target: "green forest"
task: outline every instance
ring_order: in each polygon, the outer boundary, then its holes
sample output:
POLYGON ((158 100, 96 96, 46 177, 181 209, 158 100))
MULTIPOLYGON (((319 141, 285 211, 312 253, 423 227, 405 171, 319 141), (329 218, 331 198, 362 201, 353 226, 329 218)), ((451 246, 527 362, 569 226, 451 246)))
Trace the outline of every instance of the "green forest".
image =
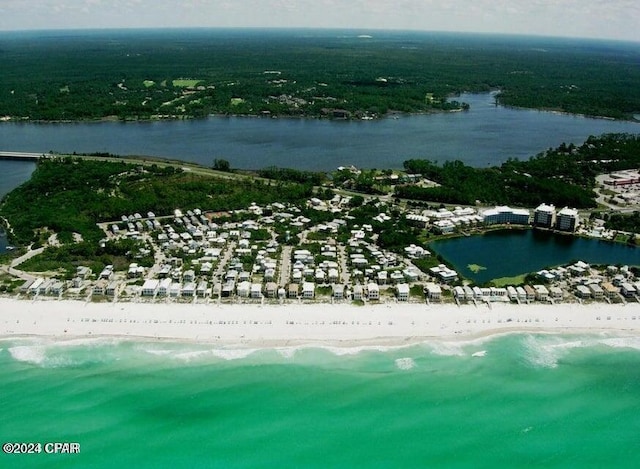
POLYGON ((446 99, 464 91, 501 90, 496 99, 502 104, 632 120, 640 108, 640 49, 622 42, 440 33, 378 32, 372 37, 360 37, 358 33, 329 30, 198 30, 134 30, 0 33, 0 115, 16 119, 44 120, 197 118, 212 114, 309 116, 333 118, 375 118, 390 112, 424 112, 466 108, 464 104, 446 99))
POLYGON ((312 185, 254 180, 247 178, 236 179, 232 185, 225 179, 194 174, 171 166, 137 165, 120 162, 93 161, 70 157, 40 160, 30 180, 6 196, 0 206, 0 215, 8 220, 12 228, 11 237, 13 243, 23 245, 41 241, 52 232, 58 233, 60 241, 66 242, 72 240, 72 233, 79 233, 86 242, 97 243, 105 234, 96 226, 96 222, 119 221, 121 216, 151 211, 160 215, 171 214, 177 208, 183 209, 198 208, 204 210, 223 211, 247 208, 252 202, 264 204, 276 201, 285 202, 299 202, 312 195, 312 185))
POLYGON ((613 171, 640 167, 640 135, 618 134, 607 134, 599 137, 590 137, 580 146, 561 144, 558 148, 550 149, 527 160, 509 159, 503 165, 487 168, 473 168, 459 161, 446 162, 441 165, 431 161, 412 159, 404 162, 405 171, 419 175, 438 183, 440 187, 425 188, 415 185, 396 186, 395 195, 402 198, 457 204, 473 205, 479 202, 483 204, 511 204, 519 206, 534 207, 543 202, 578 208, 591 208, 596 206, 594 189, 596 175, 613 171))

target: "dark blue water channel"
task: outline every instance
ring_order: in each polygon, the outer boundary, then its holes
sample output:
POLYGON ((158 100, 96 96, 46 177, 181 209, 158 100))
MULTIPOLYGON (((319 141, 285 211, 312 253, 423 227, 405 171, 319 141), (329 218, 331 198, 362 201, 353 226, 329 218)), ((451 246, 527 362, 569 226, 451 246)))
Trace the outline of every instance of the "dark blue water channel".
POLYGON ((272 165, 302 169, 329 171, 341 165, 353 165, 366 168, 400 168, 404 160, 411 158, 425 158, 441 161, 458 159, 477 167, 498 164, 511 157, 527 158, 563 142, 581 144, 588 136, 616 132, 640 133, 640 124, 530 110, 508 108, 495 105, 494 93, 465 94, 456 99, 469 103, 470 111, 419 115, 406 115, 372 121, 335 121, 311 119, 281 119, 238 117, 212 117, 200 120, 129 123, 112 122, 39 124, 31 123, 4 123, 0 125, 0 150, 34 152, 105 152, 124 155, 141 155, 167 157, 210 165, 215 157, 227 159, 234 168, 257 169, 272 165))
POLYGON ((488 232, 482 235, 441 240, 431 243, 430 249, 444 258, 463 276, 480 284, 497 278, 510 277, 568 263, 579 260, 592 264, 611 264, 640 265, 640 249, 622 244, 601 240, 581 238, 567 235, 529 229, 508 229, 488 232), (475 273, 468 267, 474 264, 485 268, 475 273))

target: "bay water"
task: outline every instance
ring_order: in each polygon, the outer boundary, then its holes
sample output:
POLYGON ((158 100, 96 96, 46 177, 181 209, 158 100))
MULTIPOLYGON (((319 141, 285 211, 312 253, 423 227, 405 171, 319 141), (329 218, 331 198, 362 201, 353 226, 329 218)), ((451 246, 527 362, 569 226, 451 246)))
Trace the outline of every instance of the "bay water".
POLYGON ((233 168, 258 169, 273 165, 308 170, 331 171, 342 165, 353 165, 363 168, 401 168, 404 160, 412 158, 425 158, 442 162, 457 159, 476 167, 499 164, 512 157, 525 159, 563 142, 580 144, 591 135, 622 132, 640 133, 640 123, 588 118, 572 115, 526 109, 516 109, 495 105, 495 93, 467 94, 454 98, 471 105, 470 111, 415 115, 403 115, 372 121, 337 121, 293 118, 211 117, 199 120, 127 123, 109 122, 47 123, 0 123, 0 151, 89 153, 102 152, 123 155, 139 155, 170 158, 198 163, 210 166, 215 158, 227 159, 233 168))
POLYGON ((258 350, 221 349, 213 345, 97 339, 60 342, 31 338, 0 341, 0 401, 4 410, 0 425, 0 438, 4 441, 50 442, 63 441, 80 443, 80 455, 0 455, 2 467, 278 467, 582 467, 638 467, 638 432, 640 428, 640 339, 606 335, 577 336, 514 334, 464 342, 430 341, 405 347, 317 348, 289 348, 258 350))

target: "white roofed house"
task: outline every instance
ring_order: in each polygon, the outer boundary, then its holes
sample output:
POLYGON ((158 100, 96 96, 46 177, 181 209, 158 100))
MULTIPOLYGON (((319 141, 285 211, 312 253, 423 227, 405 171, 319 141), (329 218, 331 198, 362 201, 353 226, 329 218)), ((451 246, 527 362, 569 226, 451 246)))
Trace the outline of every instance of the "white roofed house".
POLYGON ((259 283, 252 283, 250 289, 250 294, 251 298, 258 299, 262 298, 262 285, 259 283))
POLYGON ((339 284, 335 284, 332 286, 333 298, 337 300, 341 300, 344 299, 344 294, 345 290, 344 285, 339 284))
POLYGON ((172 297, 177 297, 181 295, 182 288, 182 284, 178 282, 172 282, 170 287, 169 294, 172 297))
POLYGON ((51 285, 50 294, 55 295, 61 295, 64 290, 64 283, 61 281, 57 280, 51 285))
POLYGON ((186 282, 193 282, 195 278, 195 274, 194 270, 190 270, 192 269, 185 271, 183 275, 183 281, 186 282))
POLYGON ((183 285, 181 295, 184 297, 191 297, 195 296, 196 290, 196 284, 193 282, 188 282, 183 285))
POLYGON ((160 280, 157 293, 158 296, 168 296, 170 292, 170 289, 172 281, 170 278, 165 278, 161 280, 160 280))
POLYGON ((311 282, 304 282, 302 286, 302 297, 306 299, 313 299, 315 296, 315 284, 311 282))
POLYGON ((425 291, 426 289, 427 296, 430 300, 439 301, 441 300, 442 290, 440 286, 432 282, 428 282, 425 286, 425 291))
POLYGON ((534 288, 536 292, 535 295, 537 301, 548 301, 549 297, 549 290, 543 285, 534 285, 534 288))
POLYGON ((153 279, 149 279, 144 282, 144 283, 141 290, 142 294, 142 296, 155 296, 157 293, 159 286, 159 280, 153 279))
POLYGON ((398 301, 402 301, 405 302, 409 300, 410 289, 408 284, 406 283, 400 283, 396 285, 397 295, 397 297, 398 301))
POLYGON ((370 300, 379 300, 380 296, 380 292, 378 284, 371 282, 367 285, 367 298, 370 300))
POLYGON ((588 287, 591 291, 592 295, 594 299, 603 299, 604 297, 604 291, 600 285, 593 283, 594 284, 589 284, 588 287))
POLYGON ((576 296, 577 296, 583 299, 591 298, 592 294, 591 295, 591 291, 587 286, 583 285, 577 285, 576 288, 576 296))
POLYGON ((551 286, 550 288, 549 286, 549 292, 550 296, 553 300, 558 301, 562 300, 564 296, 563 290, 559 287, 555 286, 551 286))
POLYGON ((202 280, 197 284, 196 292, 197 296, 202 298, 210 295, 210 289, 207 282, 208 281, 202 280))
POLYGON ((237 287, 236 292, 237 290, 237 295, 244 298, 248 298, 250 296, 251 288, 251 283, 247 281, 243 281, 238 284, 237 287))
POLYGON ((626 282, 621 284, 621 293, 626 297, 632 297, 636 295, 637 294, 637 290, 633 284, 629 283, 626 282))
POLYGON ((353 287, 353 300, 362 300, 363 298, 363 289, 362 285, 358 284, 353 287))

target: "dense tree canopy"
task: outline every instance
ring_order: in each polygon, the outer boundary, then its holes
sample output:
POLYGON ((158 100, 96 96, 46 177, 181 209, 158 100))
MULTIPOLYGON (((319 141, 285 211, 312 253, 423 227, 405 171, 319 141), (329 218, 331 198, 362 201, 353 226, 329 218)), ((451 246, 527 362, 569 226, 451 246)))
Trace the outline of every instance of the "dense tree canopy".
POLYGON ((562 39, 416 33, 380 32, 373 38, 360 38, 353 34, 341 35, 331 31, 309 32, 279 31, 170 30, 166 31, 106 31, 85 33, 0 34, 0 116, 46 120, 117 118, 132 119, 201 117, 210 114, 375 117, 390 111, 415 112, 464 108, 464 103, 449 102, 447 98, 463 91, 502 90, 497 98, 502 104, 628 119, 640 110, 640 51, 630 44, 562 39))

